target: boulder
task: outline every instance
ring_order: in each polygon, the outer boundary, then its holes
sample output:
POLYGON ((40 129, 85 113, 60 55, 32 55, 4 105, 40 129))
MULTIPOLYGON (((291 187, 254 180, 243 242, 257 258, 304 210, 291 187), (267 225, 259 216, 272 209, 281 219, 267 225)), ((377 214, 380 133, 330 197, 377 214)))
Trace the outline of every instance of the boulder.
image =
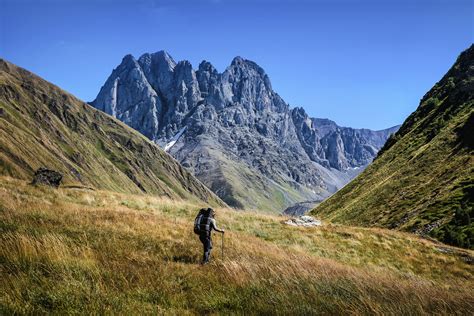
POLYGON ((57 188, 60 184, 63 177, 64 176, 60 173, 56 171, 45 168, 42 167, 37 170, 34 175, 32 182, 33 186, 38 184, 51 186, 57 188))
POLYGON ((321 226, 322 224, 321 220, 316 219, 313 217, 304 215, 296 218, 292 218, 284 222, 286 224, 292 226, 299 226, 308 227, 321 226))

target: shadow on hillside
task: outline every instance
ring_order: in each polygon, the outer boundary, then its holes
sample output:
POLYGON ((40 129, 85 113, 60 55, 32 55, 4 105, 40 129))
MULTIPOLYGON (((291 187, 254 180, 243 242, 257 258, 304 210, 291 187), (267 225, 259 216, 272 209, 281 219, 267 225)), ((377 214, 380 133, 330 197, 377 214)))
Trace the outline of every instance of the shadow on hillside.
POLYGON ((177 255, 167 259, 170 261, 176 262, 178 263, 195 264, 200 263, 200 261, 196 256, 186 255, 177 255))

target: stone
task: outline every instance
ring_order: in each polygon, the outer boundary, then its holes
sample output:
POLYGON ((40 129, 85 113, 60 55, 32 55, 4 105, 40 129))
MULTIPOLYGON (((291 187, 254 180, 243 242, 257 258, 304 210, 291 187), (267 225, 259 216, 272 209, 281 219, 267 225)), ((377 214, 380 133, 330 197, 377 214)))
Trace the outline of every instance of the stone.
POLYGON ((35 173, 32 182, 33 185, 45 185, 57 188, 60 186, 63 175, 60 173, 56 171, 41 167, 35 173))
POLYGON ((284 222, 286 224, 290 226, 295 226, 310 227, 321 226, 322 222, 321 221, 310 216, 307 216, 303 215, 305 216, 295 217, 297 218, 292 218, 284 222))

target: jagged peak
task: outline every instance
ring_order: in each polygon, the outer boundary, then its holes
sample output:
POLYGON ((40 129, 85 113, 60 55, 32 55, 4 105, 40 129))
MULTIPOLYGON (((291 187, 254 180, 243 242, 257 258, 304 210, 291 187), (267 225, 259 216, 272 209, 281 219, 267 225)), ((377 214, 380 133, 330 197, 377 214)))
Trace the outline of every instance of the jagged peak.
POLYGON ((308 116, 305 110, 303 109, 305 108, 300 107, 296 107, 291 110, 294 114, 297 114, 303 116, 308 116))
POLYGON ((231 68, 238 69, 252 69, 258 73, 258 74, 263 80, 268 90, 272 90, 271 82, 268 76, 262 67, 261 67, 256 63, 253 61, 246 59, 243 58, 239 56, 236 56, 232 61, 230 67, 227 69, 233 69, 231 68))
POLYGON ((157 55, 161 55, 165 57, 172 58, 170 54, 165 50, 160 50, 154 53, 151 53, 157 55))
POLYGON ((127 63, 135 63, 136 61, 135 57, 131 54, 128 54, 124 56, 122 60, 122 64, 127 63))
POLYGON ((235 56, 237 57, 234 57, 231 63, 231 66, 234 66, 241 65, 241 64, 246 62, 246 60, 240 56, 235 56))
POLYGON ((258 71, 257 72, 263 75, 265 75, 265 72, 263 68, 259 66, 256 62, 246 59, 245 59, 240 56, 235 56, 231 63, 231 67, 249 67, 254 69, 258 71))
POLYGON ((183 60, 178 62, 178 63, 174 69, 175 76, 179 76, 176 78, 182 78, 182 76, 184 76, 190 80, 194 78, 195 80, 195 73, 192 66, 191 62, 187 60, 183 60))
POLYGON ((161 50, 151 54, 153 56, 161 57, 162 58, 166 60, 173 61, 171 62, 176 63, 173 58, 168 52, 164 50, 161 50))
POLYGON ((147 63, 151 63, 153 60, 155 63, 167 65, 170 70, 174 69, 175 68, 177 64, 170 54, 164 50, 161 50, 154 53, 146 53, 142 55, 139 59, 139 62, 144 64, 147 63))
POLYGON ((178 62, 177 67, 187 68, 191 68, 192 70, 192 65, 190 61, 186 60, 183 60, 178 62))
POLYGON ((110 76, 109 79, 116 76, 121 72, 128 69, 129 70, 133 68, 140 68, 140 66, 135 58, 132 54, 128 54, 123 57, 121 62, 112 72, 111 78, 110 76))
POLYGON ((216 68, 208 61, 204 60, 199 64, 198 69, 198 71, 205 71, 213 73, 213 72, 217 72, 216 68))

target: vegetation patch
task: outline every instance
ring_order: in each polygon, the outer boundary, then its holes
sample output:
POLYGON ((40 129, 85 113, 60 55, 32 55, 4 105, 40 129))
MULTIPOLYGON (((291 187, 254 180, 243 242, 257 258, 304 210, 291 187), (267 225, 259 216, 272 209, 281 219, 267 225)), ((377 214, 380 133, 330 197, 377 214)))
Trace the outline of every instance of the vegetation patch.
POLYGON ((224 256, 222 256, 220 236, 215 236, 211 264, 204 266, 199 265, 202 247, 192 229, 193 219, 201 205, 154 196, 61 188, 33 187, 23 181, 0 176, 0 266, 1 282, 0 313, 5 314, 102 314, 107 313, 130 314, 154 313, 163 314, 294 314, 298 315, 351 313, 356 314, 472 314, 474 303, 474 267, 468 260, 474 256, 472 252, 431 242, 406 233, 374 228, 360 228, 327 224, 321 227, 291 227, 282 223, 282 217, 220 208, 216 209, 218 225, 226 228, 224 256))

